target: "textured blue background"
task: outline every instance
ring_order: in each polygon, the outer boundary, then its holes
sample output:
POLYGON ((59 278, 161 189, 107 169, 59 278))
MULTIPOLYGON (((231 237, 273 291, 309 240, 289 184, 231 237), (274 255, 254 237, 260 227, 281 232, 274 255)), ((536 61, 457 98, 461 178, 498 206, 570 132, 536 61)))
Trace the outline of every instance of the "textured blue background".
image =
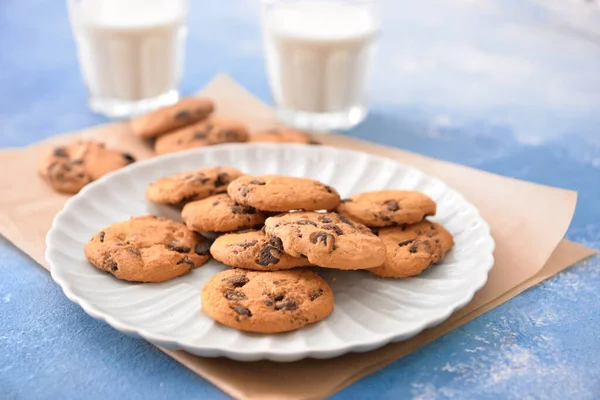
MULTIPOLYGON (((600 9, 596 3, 573 0, 431 0, 424 2, 388 0, 380 49, 371 88, 372 112, 366 123, 347 134, 527 180, 577 190, 580 203, 567 237, 600 250, 600 9)), ((337 399, 357 398, 459 399, 464 398, 587 399, 600 398, 600 333, 600 260, 597 256, 557 276, 333 396, 337 399)), ((64 297, 47 272, 0 237, 0 399, 159 398, 227 398, 223 393, 142 340, 132 339, 91 318, 64 297)), ((0 147, 23 146, 53 134, 106 122, 88 111, 64 4, 56 0, 1 0, 0 13, 0 147)), ((258 23, 258 1, 242 0, 192 2, 183 93, 192 93, 220 71, 226 71, 261 98, 270 101, 264 70, 258 23)))

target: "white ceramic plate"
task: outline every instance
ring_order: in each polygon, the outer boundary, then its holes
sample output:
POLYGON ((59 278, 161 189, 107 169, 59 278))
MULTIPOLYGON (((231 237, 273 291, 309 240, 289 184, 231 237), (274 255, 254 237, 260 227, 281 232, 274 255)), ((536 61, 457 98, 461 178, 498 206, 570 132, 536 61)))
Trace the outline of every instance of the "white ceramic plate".
POLYGON ((62 288, 67 297, 78 304, 90 315, 127 334, 138 336, 165 347, 185 350, 198 355, 211 357, 222 356, 245 361, 268 359, 276 361, 294 361, 305 357, 330 358, 349 352, 375 349, 390 342, 403 340, 445 320, 453 311, 465 305, 485 282, 493 263, 494 242, 488 225, 464 197, 441 181, 407 165, 368 154, 322 146, 267 144, 238 144, 217 146, 172 154, 137 163, 108 175, 89 185, 66 203, 64 208, 56 217, 47 238, 46 258, 51 266, 52 277, 62 288), (206 280, 225 266, 213 260, 187 275, 159 284, 128 283, 117 279, 91 266, 84 256, 83 246, 95 232, 113 223, 148 213, 166 213, 167 208, 159 208, 147 202, 144 195, 145 187, 156 179, 176 172, 217 165, 236 167, 250 174, 281 174, 313 178, 335 187, 343 197, 358 192, 388 188, 417 190, 426 193, 438 203, 438 214, 433 220, 441 223, 454 235, 455 247, 442 263, 413 278, 399 280, 378 278, 365 271, 342 271, 319 269, 319 273, 330 283, 335 296, 335 310, 326 320, 290 333, 265 335, 245 333, 227 327, 212 320, 200 310, 200 292, 206 280))

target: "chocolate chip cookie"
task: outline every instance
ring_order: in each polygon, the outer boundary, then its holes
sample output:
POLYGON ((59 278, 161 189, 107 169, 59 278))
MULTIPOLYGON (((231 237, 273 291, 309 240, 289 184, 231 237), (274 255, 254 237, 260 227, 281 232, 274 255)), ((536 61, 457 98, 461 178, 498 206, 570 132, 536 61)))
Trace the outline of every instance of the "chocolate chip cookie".
POLYGON ((304 270, 295 270, 264 272, 258 272, 239 269, 230 269, 214 275, 203 287, 201 298, 203 311, 212 318, 225 325, 239 330, 263 333, 274 333, 295 330, 324 319, 333 311, 333 294, 329 286, 315 272, 304 270))
POLYGON ((234 233, 223 235, 216 239, 211 248, 211 253, 215 259, 227 265, 245 269, 264 271, 269 271, 289 269, 294 267, 311 266, 310 262, 305 257, 293 257, 285 253, 283 249, 283 243, 279 238, 273 237, 269 238, 261 230, 238 233, 234 233))
POLYGON ((295 212, 267 218, 265 225, 267 236, 281 239, 284 250, 287 254, 296 257, 306 256, 311 263, 322 267, 348 270, 373 268, 382 265, 385 259, 385 247, 381 239, 376 236, 372 231, 363 225, 352 221, 344 216, 333 213, 295 212))
POLYGON ((130 126, 134 135, 144 138, 153 138, 182 127, 205 119, 213 112, 214 108, 213 102, 209 99, 205 98, 190 97, 182 99, 174 105, 164 107, 130 120, 130 126))
POLYGON ((160 179, 152 183, 146 190, 146 195, 147 199, 155 203, 175 205, 182 205, 191 201, 203 199, 212 195, 226 192, 228 184, 235 179, 243 175, 242 171, 229 167, 210 167, 192 171, 183 172, 160 179))
POLYGON ((307 133, 296 130, 284 128, 256 132, 252 134, 249 139, 249 142, 264 142, 287 143, 316 144, 316 143, 307 133))
POLYGON ((261 176, 242 176, 231 183, 228 188, 228 193, 237 203, 254 207, 260 210, 278 212, 294 210, 331 210, 338 206, 340 199, 338 192, 332 187, 311 179, 276 175, 263 175, 261 176))
POLYGON ((107 149, 103 143, 92 141, 80 141, 69 145, 57 147, 44 157, 39 164, 39 174, 47 180, 56 191, 73 194, 79 192, 84 186, 108 173, 121 168, 134 162, 135 158, 131 154, 112 149, 107 149))
POLYGON ((418 222, 424 219, 424 217, 435 215, 436 211, 436 203, 426 195, 422 193, 414 191, 390 190, 382 190, 380 191, 366 192, 352 196, 348 199, 344 199, 338 207, 336 211, 341 214, 346 216, 351 219, 371 227, 380 227, 389 226, 397 224, 410 224, 418 222))
POLYGON ((226 194, 220 194, 200 200, 187 203, 182 210, 182 218, 189 229, 199 232, 228 232, 256 227, 261 228, 266 218, 266 215, 249 206, 244 206, 236 203, 226 194))
POLYGON ((208 261, 210 257, 210 242, 202 236, 187 229, 185 225, 165 218, 147 215, 111 225, 95 234, 85 246, 85 255, 92 265, 111 274, 120 279, 138 282, 162 282, 187 273, 208 261))
POLYGON ((385 245, 387 254, 384 264, 369 271, 380 277, 401 278, 417 275, 426 269, 441 261, 453 246, 454 242, 451 234, 439 224, 425 220, 415 224, 406 226, 382 228, 378 231, 378 235, 385 245))
POLYGON ((248 129, 242 124, 233 120, 212 118, 208 120, 197 123, 159 137, 155 143, 155 153, 162 154, 195 148, 225 143, 238 142, 246 142, 248 139, 248 129))

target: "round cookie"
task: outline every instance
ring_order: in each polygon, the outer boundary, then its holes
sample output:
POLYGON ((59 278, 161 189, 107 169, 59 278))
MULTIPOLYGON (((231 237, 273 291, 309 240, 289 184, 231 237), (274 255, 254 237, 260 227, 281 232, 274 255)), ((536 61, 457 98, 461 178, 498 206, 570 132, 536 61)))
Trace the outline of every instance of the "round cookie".
POLYGON ((182 210, 182 218, 189 229, 199 232, 229 232, 256 227, 260 228, 265 223, 266 215, 252 207, 240 205, 236 203, 226 194, 220 194, 200 200, 187 203, 182 210))
POLYGON ((161 136, 156 140, 154 149, 157 154, 162 154, 223 143, 240 142, 246 142, 248 139, 248 131, 245 126, 233 120, 221 119, 212 119, 188 126, 171 133, 161 136))
POLYGON ((127 221, 114 224, 96 233, 84 247, 85 255, 92 265, 111 274, 120 279, 138 282, 162 282, 187 273, 203 264, 210 259, 210 242, 202 236, 187 229, 184 224, 151 215, 133 218, 127 221))
POLYGON ((338 192, 333 188, 315 180, 310 179, 276 175, 263 175, 261 176, 242 176, 231 183, 227 189, 228 193, 237 203, 254 207, 260 210, 278 212, 282 212, 294 210, 331 210, 338 206, 340 199, 338 192))
POLYGON ((73 194, 79 192, 84 186, 108 173, 121 168, 134 162, 135 158, 130 154, 111 149, 107 149, 103 143, 92 141, 81 141, 65 146, 56 147, 40 161, 39 168, 40 175, 47 180, 56 191, 73 194))
POLYGON ((397 224, 410 224, 418 222, 422 220, 427 216, 435 215, 436 211, 436 203, 425 194, 415 191, 389 190, 380 190, 382 191, 365 192, 343 200, 336 210, 339 213, 346 216, 351 219, 371 227, 380 227, 389 226, 397 224))
POLYGON ((243 175, 242 171, 229 167, 210 167, 193 171, 189 171, 180 173, 159 179, 146 188, 146 198, 154 203, 177 205, 183 204, 191 201, 203 199, 214 194, 226 192, 227 186, 230 182, 243 175))
POLYGON ((381 265, 385 259, 385 248, 383 242, 365 226, 355 222, 335 213, 295 212, 268 218, 265 223, 265 229, 268 236, 281 239, 285 253, 295 257, 306 256, 311 263, 322 267, 348 270, 373 268, 381 265))
POLYGON ((249 138, 249 142, 267 142, 284 143, 288 142, 291 143, 316 144, 307 133, 297 130, 281 128, 283 129, 274 129, 253 133, 249 138))
POLYGON ((417 275, 434 264, 442 260, 454 245, 452 235, 441 225, 424 220, 416 224, 405 226, 383 228, 379 230, 378 235, 385 245, 387 254, 385 262, 380 266, 369 270, 374 274, 381 277, 402 278, 417 275))
POLYGON ((239 330, 263 333, 274 333, 295 330, 324 319, 333 311, 334 303, 332 291, 325 281, 312 271, 302 270, 295 270, 264 272, 258 272, 239 269, 229 269, 212 276, 202 289, 201 300, 202 309, 208 316, 225 325, 239 330))
POLYGON ((214 111, 214 105, 212 101, 206 98, 189 97, 183 98, 175 104, 161 108, 146 114, 137 117, 130 120, 130 126, 134 135, 144 138, 153 138, 190 124, 198 122, 208 117, 214 111))
POLYGON ((221 236, 215 240, 211 246, 210 252, 215 259, 229 266, 253 270, 265 271, 282 270, 297 267, 310 266, 308 259, 301 257, 293 257, 287 254, 283 250, 283 245, 281 240, 275 237, 269 238, 261 231, 249 231, 247 232, 226 234, 221 236))

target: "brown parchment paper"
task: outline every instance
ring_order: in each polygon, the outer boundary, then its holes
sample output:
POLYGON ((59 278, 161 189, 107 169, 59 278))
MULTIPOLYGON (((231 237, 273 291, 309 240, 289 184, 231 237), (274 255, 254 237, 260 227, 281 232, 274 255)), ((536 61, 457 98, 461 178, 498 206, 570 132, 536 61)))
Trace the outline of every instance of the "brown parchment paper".
MULTIPOLYGON (((426 344, 438 337, 506 301, 526 289, 593 253, 591 249, 562 239, 572 218, 576 202, 575 192, 515 180, 404 151, 332 134, 318 137, 326 145, 360 150, 392 158, 438 176, 463 193, 468 200, 475 204, 490 225, 496 242, 495 263, 487 283, 466 307, 456 312, 444 323, 404 342, 391 344, 369 353, 350 354, 329 360, 304 360, 292 363, 255 362, 245 363, 224 359, 201 358, 181 351, 161 349, 235 398, 248 399, 309 399, 327 396, 426 344)), ((45 237, 54 216, 62 207, 68 197, 54 192, 35 172, 39 155, 55 145, 83 137, 100 139, 109 146, 119 148, 143 159, 153 155, 149 144, 131 136, 126 123, 113 123, 78 132, 59 135, 23 149, 4 150, 0 152, 0 233, 44 267, 48 268, 44 258, 45 237)), ((243 120, 253 131, 277 125, 272 109, 257 99, 227 76, 219 75, 199 93, 215 99, 218 115, 243 120)))

